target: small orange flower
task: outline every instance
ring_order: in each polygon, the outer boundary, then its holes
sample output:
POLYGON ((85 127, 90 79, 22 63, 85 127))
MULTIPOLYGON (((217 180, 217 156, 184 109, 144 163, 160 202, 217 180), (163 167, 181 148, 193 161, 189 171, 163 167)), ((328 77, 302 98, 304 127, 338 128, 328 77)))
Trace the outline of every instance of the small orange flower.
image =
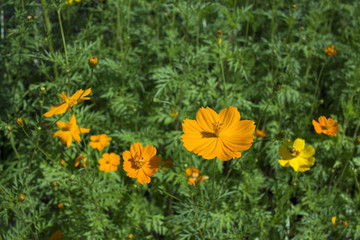
POLYGON ((64 235, 61 230, 58 230, 54 233, 53 233, 49 239, 50 240, 60 240, 64 238, 64 235))
POLYGON ((338 49, 334 49, 334 45, 330 45, 329 47, 324 49, 325 52, 330 56, 334 56, 338 51, 338 49))
POLYGON ((92 69, 96 67, 98 63, 98 58, 93 56, 91 56, 88 62, 90 67, 91 69, 92 67, 92 69))
POLYGON ((215 111, 208 107, 199 109, 196 115, 196 120, 185 119, 182 125, 184 133, 181 137, 185 148, 201 156, 206 159, 212 159, 217 157, 222 161, 227 161, 232 159, 241 157, 241 152, 249 149, 255 137, 252 135, 255 129, 254 121, 248 120, 240 120, 240 113, 236 107, 231 106, 224 109, 218 115, 215 111))
POLYGON ((133 238, 133 234, 131 232, 129 235, 128 233, 128 238, 131 239, 133 238))
POLYGON ((99 170, 107 172, 113 171, 117 171, 118 167, 118 166, 120 163, 120 157, 118 154, 112 153, 105 153, 101 156, 103 157, 99 159, 98 163, 100 164, 99 169, 99 170))
POLYGON ((58 208, 63 209, 64 209, 64 204, 62 202, 58 204, 58 208))
POLYGON ((256 129, 255 136, 261 138, 265 138, 267 135, 265 131, 264 130, 260 130, 256 129))
POLYGON ((123 152, 123 157, 124 161, 123 168, 127 173, 127 177, 128 176, 132 178, 137 178, 138 183, 145 184, 150 183, 151 179, 149 178, 157 172, 161 163, 161 157, 156 154, 156 148, 151 145, 147 145, 144 147, 138 142, 131 144, 130 151, 123 152))
POLYGON ((348 224, 345 220, 341 220, 341 224, 345 226, 349 225, 348 224))
POLYGON ((80 154, 75 158, 75 162, 74 166, 77 167, 79 166, 80 162, 82 162, 82 166, 85 167, 86 167, 87 163, 86 155, 84 154, 80 154))
POLYGON ((90 137, 91 142, 90 143, 89 145, 94 149, 97 149, 99 151, 103 150, 107 145, 109 145, 112 138, 107 136, 106 134, 102 134, 100 135, 94 135, 90 137))
POLYGON ((322 133, 327 135, 336 136, 336 134, 335 132, 339 131, 338 124, 333 118, 328 118, 328 119, 324 116, 322 116, 318 118, 319 123, 318 121, 312 120, 312 123, 317 133, 320 134, 322 133))
POLYGON ((51 135, 53 136, 51 137, 59 137, 62 142, 64 145, 66 144, 68 148, 71 146, 72 140, 73 139, 78 142, 80 142, 81 141, 80 136, 81 133, 87 133, 91 130, 90 129, 84 128, 80 128, 80 131, 78 126, 78 124, 77 126, 75 115, 73 114, 69 122, 64 122, 60 121, 56 122, 57 126, 61 129, 60 130, 51 135))
POLYGON ((205 180, 209 178, 208 176, 200 176, 200 170, 195 168, 187 168, 184 174, 184 175, 188 177, 188 183, 191 185, 196 186, 198 185, 205 180))
POLYGON ((336 216, 335 216, 333 217, 332 217, 331 221, 334 226, 336 223, 336 216))
POLYGON ((89 100, 91 98, 87 97, 85 97, 91 93, 91 88, 90 88, 86 90, 85 91, 81 89, 77 91, 70 97, 69 98, 65 92, 63 92, 60 96, 63 101, 62 103, 51 107, 49 111, 44 114, 45 117, 51 117, 57 114, 61 114, 67 111, 69 112, 72 107, 76 104, 85 100, 89 100))
POLYGON ((223 33, 222 30, 217 30, 217 33, 220 37, 223 33))

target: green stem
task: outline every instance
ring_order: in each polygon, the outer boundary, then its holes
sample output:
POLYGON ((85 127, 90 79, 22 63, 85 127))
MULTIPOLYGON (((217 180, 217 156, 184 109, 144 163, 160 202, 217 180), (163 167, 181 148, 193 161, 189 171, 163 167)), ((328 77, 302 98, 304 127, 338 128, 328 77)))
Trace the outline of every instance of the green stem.
POLYGON ((317 93, 319 85, 320 80, 324 69, 326 64, 327 63, 324 63, 320 71, 317 81, 315 90, 314 95, 314 101, 312 105, 311 111, 309 116, 310 116, 311 119, 312 115, 316 102, 317 98, 317 93))
POLYGON ((219 59, 221 70, 222 78, 224 86, 224 90, 225 96, 227 96, 226 91, 227 93, 226 86, 226 81, 224 73, 224 70, 222 58, 222 53, 221 46, 219 43, 219 59))
POLYGON ((157 186, 155 186, 156 188, 164 193, 170 197, 174 199, 180 201, 178 202, 182 201, 177 197, 169 193, 165 190, 157 186))
POLYGON ((67 52, 66 43, 63 28, 62 26, 61 13, 59 8, 57 12, 60 27, 62 38, 62 40, 65 54, 66 66, 66 70, 68 81, 68 95, 70 95, 70 80, 69 71, 70 73, 68 57, 67 52))

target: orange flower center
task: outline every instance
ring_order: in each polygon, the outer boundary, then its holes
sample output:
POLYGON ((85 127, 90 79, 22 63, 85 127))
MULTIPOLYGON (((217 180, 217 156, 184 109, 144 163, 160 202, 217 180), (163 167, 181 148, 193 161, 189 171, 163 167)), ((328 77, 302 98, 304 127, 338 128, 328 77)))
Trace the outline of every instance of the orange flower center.
POLYGON ((61 131, 70 131, 70 128, 66 126, 62 128, 61 127, 61 131))
POLYGON ((106 164, 110 164, 110 160, 106 160, 105 163, 106 164))
POLYGON ((327 130, 331 128, 332 126, 332 124, 330 123, 326 123, 326 125, 325 126, 321 126, 322 131, 323 130, 327 130))
POLYGON ((216 123, 212 123, 213 127, 213 129, 217 137, 218 137, 221 130, 221 128, 223 124, 219 122, 214 122, 216 123))
POLYGON ((143 157, 141 157, 137 155, 136 156, 134 160, 135 166, 139 168, 141 168, 145 163, 145 159, 144 161, 143 157))

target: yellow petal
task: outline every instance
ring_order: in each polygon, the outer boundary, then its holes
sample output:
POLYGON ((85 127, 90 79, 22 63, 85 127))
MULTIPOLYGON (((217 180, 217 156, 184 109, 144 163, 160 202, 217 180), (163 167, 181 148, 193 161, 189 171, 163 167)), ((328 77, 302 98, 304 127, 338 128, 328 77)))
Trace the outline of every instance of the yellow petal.
POLYGON ((231 128, 237 125, 240 120, 240 114, 237 108, 232 106, 230 106, 224 109, 219 113, 220 121, 223 125, 222 126, 223 131, 224 131, 229 128, 231 128))
POLYGON ((303 151, 301 151, 300 156, 306 158, 312 157, 315 153, 315 149, 312 146, 308 145, 308 147, 307 145, 303 151))
POLYGON ((294 158, 294 157, 288 150, 288 148, 286 144, 283 144, 283 145, 279 147, 279 153, 281 157, 285 160, 290 160, 294 158))
POLYGON ((278 162, 279 162, 281 166, 286 167, 290 166, 289 163, 291 161, 287 160, 278 160, 278 162))
POLYGON ((63 104, 59 104, 51 107, 49 111, 44 114, 45 117, 51 117, 57 114, 61 114, 65 112, 68 109, 69 105, 68 103, 61 103, 63 104))
POLYGON ((294 142, 293 147, 298 151, 302 151, 305 147, 305 140, 303 139, 297 138, 294 142))

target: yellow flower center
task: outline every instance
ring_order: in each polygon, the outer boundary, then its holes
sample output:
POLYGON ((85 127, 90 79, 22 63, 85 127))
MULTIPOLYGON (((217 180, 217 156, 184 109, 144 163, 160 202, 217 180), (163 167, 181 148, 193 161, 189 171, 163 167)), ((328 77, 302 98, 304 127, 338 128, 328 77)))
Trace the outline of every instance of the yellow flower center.
POLYGON ((221 128, 223 124, 219 122, 214 122, 216 123, 212 123, 213 127, 213 129, 217 137, 218 137, 221 130, 221 128))

